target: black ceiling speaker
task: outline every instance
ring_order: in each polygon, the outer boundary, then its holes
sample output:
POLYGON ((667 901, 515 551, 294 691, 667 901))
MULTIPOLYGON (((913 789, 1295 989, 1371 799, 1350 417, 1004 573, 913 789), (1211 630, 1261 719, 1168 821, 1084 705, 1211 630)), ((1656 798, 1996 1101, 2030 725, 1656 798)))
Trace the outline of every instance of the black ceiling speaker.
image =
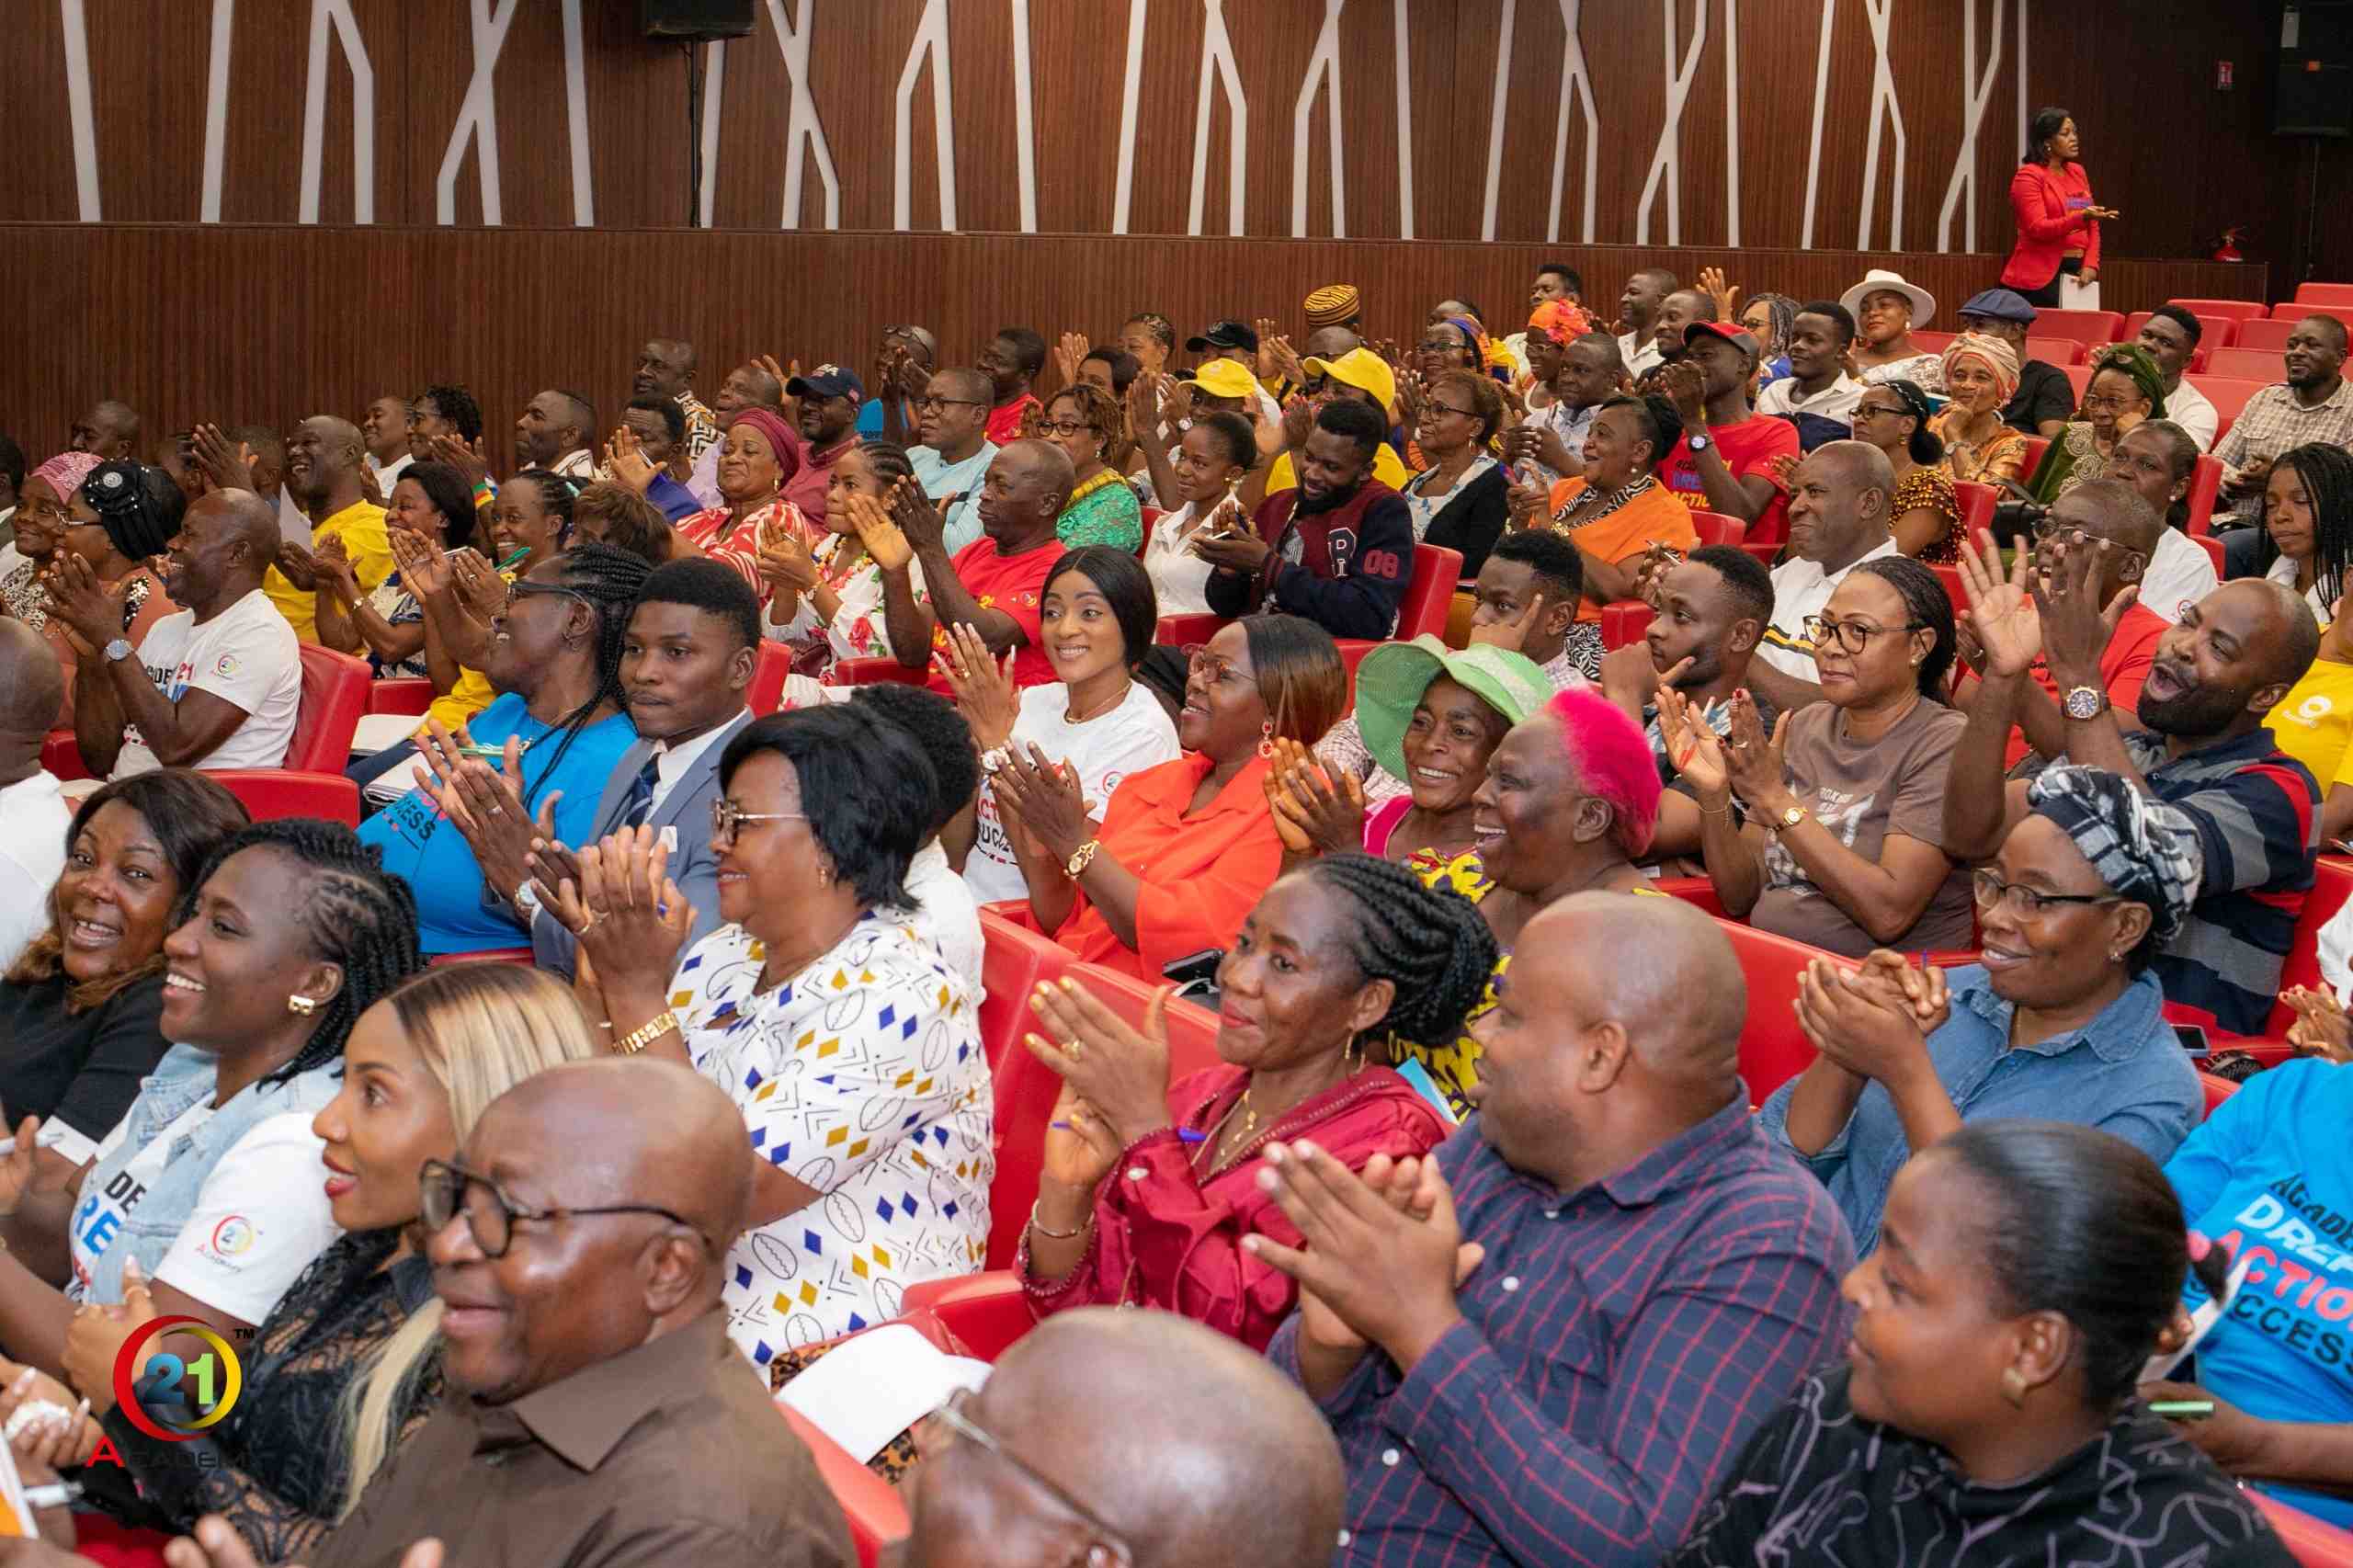
POLYGON ((2275 134, 2353 137, 2353 5, 2337 0, 2299 0, 2287 6, 2283 14, 2275 99, 2275 134))
POLYGON ((692 42, 748 36, 754 29, 754 0, 640 0, 642 29, 648 38, 670 41, 692 42))

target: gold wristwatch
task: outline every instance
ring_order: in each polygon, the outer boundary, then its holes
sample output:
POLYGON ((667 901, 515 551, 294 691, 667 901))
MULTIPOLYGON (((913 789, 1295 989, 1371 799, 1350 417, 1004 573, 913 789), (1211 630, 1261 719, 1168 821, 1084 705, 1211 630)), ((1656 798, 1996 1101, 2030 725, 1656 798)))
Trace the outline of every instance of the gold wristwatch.
POLYGON ((1782 812, 1768 826, 1768 831, 1776 836, 1796 827, 1807 820, 1811 813, 1806 807, 1792 804, 1782 812))
POLYGON ((1074 881, 1083 874, 1099 848, 1100 838, 1092 838, 1072 854, 1065 865, 1066 875, 1074 881))

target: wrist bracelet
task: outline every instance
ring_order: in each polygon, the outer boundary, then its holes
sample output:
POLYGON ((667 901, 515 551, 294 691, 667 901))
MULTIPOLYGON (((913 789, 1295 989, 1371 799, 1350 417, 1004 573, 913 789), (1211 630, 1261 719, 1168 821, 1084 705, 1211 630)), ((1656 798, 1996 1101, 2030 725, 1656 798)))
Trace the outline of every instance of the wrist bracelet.
POLYGON ((637 1054, 662 1034, 676 1030, 678 1025, 675 1011, 665 1009, 643 1025, 615 1043, 612 1049, 616 1054, 637 1054))
POLYGON ((1029 1227, 1034 1234, 1055 1240, 1074 1239, 1086 1233, 1095 1221, 1091 1207, 1084 1221, 1072 1230, 1057 1232, 1044 1227, 1039 1218, 1040 1200, 1034 1199, 1029 1227))

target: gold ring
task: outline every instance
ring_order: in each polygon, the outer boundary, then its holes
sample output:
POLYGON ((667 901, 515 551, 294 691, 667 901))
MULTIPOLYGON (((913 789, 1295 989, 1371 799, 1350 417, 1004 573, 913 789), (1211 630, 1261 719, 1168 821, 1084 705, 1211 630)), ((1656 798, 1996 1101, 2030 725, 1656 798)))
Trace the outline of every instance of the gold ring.
POLYGON ((1083 1055, 1082 1044, 1077 1039, 1074 1039, 1060 1048, 1073 1062, 1081 1060, 1083 1055))

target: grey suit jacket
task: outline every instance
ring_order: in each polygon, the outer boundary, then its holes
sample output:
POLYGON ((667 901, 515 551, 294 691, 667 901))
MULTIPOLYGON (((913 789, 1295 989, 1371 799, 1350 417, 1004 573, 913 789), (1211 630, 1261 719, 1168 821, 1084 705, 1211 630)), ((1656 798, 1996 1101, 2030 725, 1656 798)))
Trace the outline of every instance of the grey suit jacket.
MULTIPOLYGON (((715 928, 719 920, 716 858, 710 844, 710 811, 722 793, 718 767, 729 743, 754 717, 747 709, 723 728, 646 820, 653 829, 675 828, 676 842, 667 872, 694 908, 694 924, 688 938, 689 947, 715 928)), ((594 836, 601 837, 617 829, 634 778, 653 755, 654 743, 641 740, 620 759, 600 801, 594 836)), ((530 921, 536 966, 570 977, 575 970, 576 938, 544 907, 530 921)))

